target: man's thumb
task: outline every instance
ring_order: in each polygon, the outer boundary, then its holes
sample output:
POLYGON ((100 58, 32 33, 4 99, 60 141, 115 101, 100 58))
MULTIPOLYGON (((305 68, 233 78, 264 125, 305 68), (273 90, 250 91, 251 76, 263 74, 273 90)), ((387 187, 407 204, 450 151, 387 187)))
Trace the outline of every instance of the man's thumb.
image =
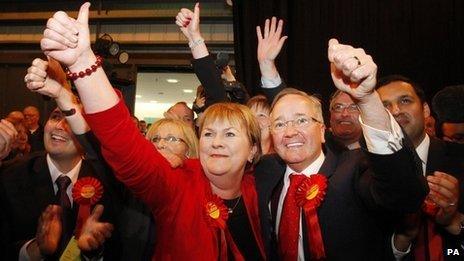
POLYGON ((100 204, 98 204, 94 209, 91 215, 91 217, 95 220, 99 220, 99 219, 101 216, 104 210, 104 206, 100 204))

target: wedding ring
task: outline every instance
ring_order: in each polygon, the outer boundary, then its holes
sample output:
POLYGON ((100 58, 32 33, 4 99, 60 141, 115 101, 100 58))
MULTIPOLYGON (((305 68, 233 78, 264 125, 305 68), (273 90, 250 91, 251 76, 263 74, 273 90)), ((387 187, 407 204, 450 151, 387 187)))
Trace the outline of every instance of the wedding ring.
POLYGON ((454 206, 457 204, 453 202, 451 203, 449 203, 449 207, 454 206))
POLYGON ((361 63, 360 59, 356 56, 352 57, 357 60, 358 66, 362 64, 361 63))
POLYGON ((26 76, 28 75, 25 75, 24 80, 25 83, 28 83, 29 81, 28 77, 26 76))

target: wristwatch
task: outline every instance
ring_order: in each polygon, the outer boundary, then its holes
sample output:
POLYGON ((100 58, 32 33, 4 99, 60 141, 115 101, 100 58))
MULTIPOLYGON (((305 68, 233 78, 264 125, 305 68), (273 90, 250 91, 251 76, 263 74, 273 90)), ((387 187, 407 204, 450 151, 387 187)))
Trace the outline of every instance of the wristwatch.
POLYGON ((61 110, 61 112, 62 112, 64 116, 68 117, 73 115, 77 112, 76 111, 74 108, 69 109, 71 110, 61 110))

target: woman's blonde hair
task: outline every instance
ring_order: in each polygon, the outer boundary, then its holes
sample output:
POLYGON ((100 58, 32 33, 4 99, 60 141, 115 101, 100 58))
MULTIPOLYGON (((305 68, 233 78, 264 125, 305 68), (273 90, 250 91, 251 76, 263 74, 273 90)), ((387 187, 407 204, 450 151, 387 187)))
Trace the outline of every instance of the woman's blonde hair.
POLYGON ((255 154, 251 163, 253 165, 258 161, 262 154, 260 143, 261 143, 260 138, 261 137, 259 125, 257 121, 253 115, 251 111, 247 106, 236 103, 216 103, 206 109, 204 113, 200 119, 199 125, 199 129, 200 133, 201 133, 205 125, 216 121, 226 121, 233 125, 238 126, 242 126, 246 131, 247 136, 251 145, 256 146, 257 150, 255 154))
POLYGON ((198 139, 192 127, 180 120, 174 119, 161 119, 153 123, 146 134, 146 138, 150 140, 154 137, 156 132, 163 126, 170 124, 176 126, 183 134, 185 138, 185 142, 188 148, 188 158, 198 158, 198 139))

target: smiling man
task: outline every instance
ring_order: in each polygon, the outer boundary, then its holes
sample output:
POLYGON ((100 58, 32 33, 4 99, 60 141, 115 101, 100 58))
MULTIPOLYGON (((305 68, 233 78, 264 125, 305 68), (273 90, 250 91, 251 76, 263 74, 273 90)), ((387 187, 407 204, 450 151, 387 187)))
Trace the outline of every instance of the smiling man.
POLYGON ((358 119, 359 117, 359 111, 358 107, 354 102, 350 95, 344 92, 337 90, 332 96, 330 100, 330 129, 332 133, 334 139, 342 144, 349 149, 355 149, 360 148, 359 141, 362 134, 362 129, 358 119))
MULTIPOLYGON (((364 154, 364 150, 353 150, 335 154, 328 146, 323 152, 325 127, 322 116, 321 104, 317 98, 295 89, 285 89, 276 96, 271 107, 271 134, 277 155, 265 156, 256 168, 256 179, 263 235, 269 255, 273 256, 272 250, 277 249, 277 256, 282 260, 315 260, 319 259, 336 260, 390 260, 392 255, 388 247, 392 232, 388 235, 385 231, 389 224, 385 221, 397 214, 418 210, 427 192, 424 179, 416 165, 412 146, 402 139, 402 132, 399 126, 383 107, 376 91, 374 91, 377 68, 371 57, 362 50, 340 44, 333 38, 329 43, 328 57, 331 64, 331 72, 334 85, 340 90, 350 94, 360 111, 363 131, 369 153, 364 154)), ((343 103, 341 112, 346 111, 348 103, 343 103)))
POLYGON ((105 211, 104 218, 112 217, 112 210, 115 194, 109 195, 108 181, 94 164, 93 160, 83 158, 82 150, 66 119, 70 117, 77 117, 76 109, 67 116, 57 108, 52 112, 44 127, 44 137, 45 153, 35 153, 5 169, 0 176, 0 202, 2 226, 0 228, 0 239, 1 251, 5 258, 9 260, 27 259, 39 256, 55 259, 59 257, 71 238, 76 224, 78 205, 73 201, 72 189, 78 178, 87 177, 93 177, 98 179, 104 188, 103 197, 97 202, 105 205, 105 211), (60 230, 44 229, 50 221, 51 211, 49 205, 61 205, 61 211, 55 212, 61 222, 60 230), (54 238, 58 238, 59 244, 49 249, 47 247, 54 238), (37 235, 47 234, 49 236, 43 238, 37 235), (43 222, 41 226, 37 226, 38 222, 43 222))
POLYGON ((430 192, 428 199, 437 208, 437 213, 432 216, 420 213, 420 221, 412 225, 409 219, 407 227, 417 228, 406 231, 399 231, 394 237, 394 254, 398 258, 410 253, 417 260, 424 260, 428 256, 433 260, 454 260, 452 256, 445 255, 445 250, 460 248, 459 243, 454 235, 461 234, 463 218, 460 213, 464 213, 463 183, 462 176, 464 169, 462 154, 463 148, 459 149, 451 144, 429 136, 426 133, 425 123, 430 114, 430 108, 426 101, 424 92, 418 84, 401 75, 391 75, 378 80, 377 90, 383 103, 410 138, 421 161, 423 175, 427 177, 430 192))

